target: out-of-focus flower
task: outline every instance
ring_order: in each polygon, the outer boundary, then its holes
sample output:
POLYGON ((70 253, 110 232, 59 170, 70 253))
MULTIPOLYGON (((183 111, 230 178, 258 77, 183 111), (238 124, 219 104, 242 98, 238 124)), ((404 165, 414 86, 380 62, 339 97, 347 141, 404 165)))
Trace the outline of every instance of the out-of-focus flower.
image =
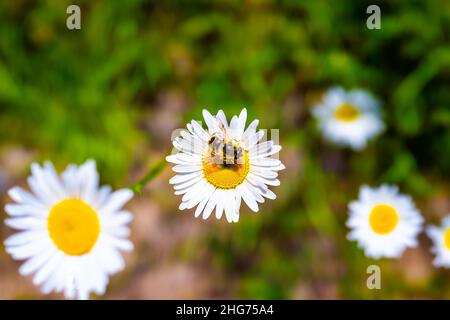
POLYGON ((259 211, 258 203, 263 203, 266 198, 275 200, 276 196, 267 186, 277 186, 281 183, 277 178, 279 171, 285 168, 281 161, 270 157, 281 150, 281 146, 277 145, 272 141, 260 142, 264 135, 264 130, 257 131, 259 120, 254 120, 246 129, 247 110, 243 109, 239 116, 233 116, 229 125, 223 111, 219 111, 216 116, 212 116, 207 110, 203 110, 203 116, 209 131, 204 130, 200 124, 194 120, 187 124, 187 130, 181 131, 181 137, 177 137, 173 142, 174 147, 181 152, 168 156, 167 161, 176 164, 172 170, 178 174, 168 181, 174 185, 175 194, 183 196, 180 210, 192 208, 196 206, 195 217, 202 215, 204 219, 208 218, 215 209, 216 218, 220 219, 225 211, 227 222, 238 222, 241 199, 255 212, 259 211))
POLYGON ((58 176, 52 164, 48 162, 42 167, 35 163, 31 165, 32 174, 27 180, 32 192, 28 192, 19 187, 15 187, 10 190, 8 195, 18 203, 6 205, 5 210, 10 216, 5 222, 7 226, 21 231, 5 240, 6 251, 16 260, 26 260, 19 269, 22 275, 34 274, 33 284, 41 286, 42 293, 63 292, 66 298, 88 299, 92 291, 99 295, 104 294, 110 276, 124 268, 124 261, 120 252, 132 250, 133 244, 127 239, 129 232, 127 225, 132 219, 132 214, 123 210, 122 206, 132 198, 133 192, 125 188, 111 193, 110 186, 99 187, 99 175, 94 161, 88 161, 81 166, 69 165, 62 175, 58 176))
POLYGON ((346 92, 342 87, 332 87, 325 95, 322 103, 313 108, 313 114, 318 121, 319 127, 326 139, 336 144, 344 146, 348 146, 355 150, 360 150, 365 148, 369 140, 379 134, 384 130, 384 124, 381 118, 379 101, 372 96, 369 92, 360 89, 356 89, 346 92))
POLYGON ((432 251, 436 256, 433 263, 436 267, 441 267, 450 268, 450 216, 448 216, 442 220, 441 227, 432 226, 428 227, 426 231, 427 235, 431 238, 434 244, 432 251))
POLYGON ((348 234, 348 239, 357 241, 360 248, 364 249, 366 256, 378 259, 382 257, 397 258, 401 256, 404 250, 408 247, 413 247, 417 246, 417 236, 420 232, 422 228, 423 219, 409 196, 400 194, 395 186, 382 185, 380 188, 371 188, 367 186, 362 186, 359 193, 359 199, 349 204, 349 218, 346 225, 353 230, 348 234))

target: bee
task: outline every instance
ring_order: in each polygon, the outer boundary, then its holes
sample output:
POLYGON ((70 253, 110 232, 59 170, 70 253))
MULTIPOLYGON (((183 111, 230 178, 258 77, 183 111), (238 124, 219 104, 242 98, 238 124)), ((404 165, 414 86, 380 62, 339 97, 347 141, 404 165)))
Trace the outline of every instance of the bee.
POLYGON ((214 135, 209 139, 208 144, 210 148, 212 160, 215 164, 220 164, 226 166, 230 166, 240 164, 240 161, 239 161, 243 154, 243 150, 236 141, 232 140, 228 140, 221 137, 217 135, 214 135))

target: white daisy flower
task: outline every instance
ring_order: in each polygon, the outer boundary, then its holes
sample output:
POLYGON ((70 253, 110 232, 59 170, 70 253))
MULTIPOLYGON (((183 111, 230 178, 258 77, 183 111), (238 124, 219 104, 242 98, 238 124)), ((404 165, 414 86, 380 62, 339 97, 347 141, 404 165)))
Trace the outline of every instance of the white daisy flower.
POLYGON ((175 195, 183 195, 182 202, 179 206, 180 210, 192 208, 196 206, 195 217, 199 217, 203 213, 203 218, 207 219, 215 209, 216 218, 220 219, 224 212, 228 222, 238 222, 241 199, 255 212, 259 211, 258 203, 263 203, 266 198, 275 200, 276 196, 267 186, 278 186, 281 182, 277 179, 278 171, 285 168, 281 161, 271 157, 281 150, 281 146, 275 144, 271 141, 260 142, 264 135, 264 131, 257 129, 259 121, 255 119, 246 129, 247 110, 243 109, 239 116, 233 116, 229 125, 222 109, 218 112, 216 116, 212 116, 207 110, 203 110, 203 114, 208 130, 204 130, 200 124, 194 120, 187 124, 187 130, 183 130, 173 142, 174 147, 181 152, 167 157, 167 161, 176 164, 172 170, 178 174, 168 181, 174 185, 175 195))
POLYGON ((33 283, 41 287, 42 293, 63 292, 66 298, 88 299, 92 291, 99 295, 104 294, 110 276, 124 268, 124 262, 120 251, 130 251, 133 247, 132 243, 127 239, 129 232, 127 225, 132 219, 132 213, 123 210, 122 206, 132 198, 133 192, 125 188, 112 193, 109 186, 99 187, 99 175, 94 161, 88 161, 81 166, 69 165, 62 175, 58 176, 52 164, 48 162, 42 167, 35 163, 30 166, 32 174, 27 180, 32 193, 15 186, 9 192, 9 196, 18 203, 6 205, 5 210, 11 217, 4 221, 7 226, 20 231, 4 241, 6 250, 14 259, 27 261, 21 265, 19 270, 22 275, 34 274, 33 283))
POLYGON ((349 218, 346 225, 353 230, 348 234, 348 239, 357 241, 359 247, 365 250, 366 256, 378 259, 382 257, 395 258, 400 257, 407 247, 413 247, 417 246, 417 236, 420 232, 422 228, 423 219, 409 196, 400 194, 395 186, 382 185, 381 187, 373 189, 367 186, 362 186, 359 193, 359 199, 349 204, 349 218))
POLYGON ((367 91, 360 89, 356 89, 346 92, 342 87, 332 87, 325 95, 322 103, 313 108, 313 114, 318 121, 319 126, 325 138, 333 143, 344 146, 348 146, 355 150, 360 150, 366 147, 368 140, 381 133, 384 129, 384 124, 380 115, 380 103, 367 91))
POLYGON ((427 234, 432 240, 434 244, 432 251, 436 256, 433 263, 436 267, 441 267, 450 268, 450 216, 443 219, 441 227, 430 226, 426 229, 427 234))

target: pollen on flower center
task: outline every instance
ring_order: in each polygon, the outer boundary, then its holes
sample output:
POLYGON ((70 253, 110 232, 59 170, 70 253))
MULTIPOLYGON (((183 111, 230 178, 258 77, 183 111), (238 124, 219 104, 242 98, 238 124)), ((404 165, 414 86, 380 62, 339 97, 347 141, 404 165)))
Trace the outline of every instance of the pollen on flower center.
POLYGON ((203 173, 207 181, 217 188, 224 189, 231 189, 236 187, 244 181, 250 170, 250 164, 247 151, 245 151, 236 144, 223 143, 223 145, 217 144, 221 147, 213 146, 203 158, 202 165, 203 163, 203 173), (227 149, 228 146, 232 146, 231 147, 227 149))
POLYGON ((450 250, 450 228, 447 228, 444 234, 445 247, 449 250, 450 250))
POLYGON ((48 229, 50 237, 57 247, 62 251, 69 255, 79 256, 88 253, 94 246, 98 238, 100 231, 100 223, 96 212, 91 207, 81 200, 75 199, 68 199, 60 202, 52 207, 48 219, 48 229))
POLYGON ((384 204, 380 204, 373 207, 373 208, 370 214, 370 225, 373 231, 379 234, 384 235, 388 234, 394 230, 398 224, 399 218, 397 211, 392 206, 384 204))
POLYGON ((355 120, 359 118, 360 114, 360 112, 357 107, 349 103, 344 103, 338 107, 335 111, 335 117, 339 120, 346 122, 350 122, 355 120))

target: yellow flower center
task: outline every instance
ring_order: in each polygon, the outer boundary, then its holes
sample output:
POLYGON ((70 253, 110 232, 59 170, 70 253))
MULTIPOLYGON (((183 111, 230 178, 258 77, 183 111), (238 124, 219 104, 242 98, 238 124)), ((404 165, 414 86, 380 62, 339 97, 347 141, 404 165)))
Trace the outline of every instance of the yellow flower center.
POLYGON ((446 248, 450 250, 450 228, 447 228, 444 234, 445 244, 446 248))
POLYGON ((73 199, 67 199, 53 206, 48 217, 48 229, 50 237, 57 247, 62 251, 69 255, 79 256, 88 253, 94 246, 98 238, 100 231, 100 223, 96 212, 91 207, 81 200, 73 199))
POLYGON ((343 103, 342 105, 338 107, 335 111, 335 117, 339 120, 346 122, 351 122, 359 118, 360 114, 359 110, 353 105, 349 103, 343 103))
POLYGON ((206 180, 216 187, 223 189, 231 189, 236 187, 244 181, 248 174, 250 169, 249 158, 248 153, 244 150, 242 157, 235 163, 231 164, 221 163, 216 163, 209 155, 203 159, 203 170, 206 180))
POLYGON ((370 225, 373 231, 378 234, 385 235, 393 231, 396 227, 398 223, 399 219, 398 213, 393 207, 389 205, 382 204, 374 206, 370 214, 370 225))

